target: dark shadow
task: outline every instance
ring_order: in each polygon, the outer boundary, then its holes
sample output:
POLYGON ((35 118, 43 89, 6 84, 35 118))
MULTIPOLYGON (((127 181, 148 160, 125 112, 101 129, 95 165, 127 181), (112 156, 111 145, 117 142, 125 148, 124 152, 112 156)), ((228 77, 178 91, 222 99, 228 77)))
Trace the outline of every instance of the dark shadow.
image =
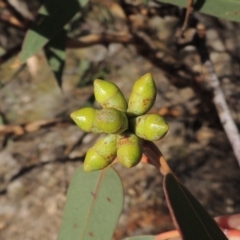
POLYGON ((34 22, 30 28, 33 31, 49 39, 53 38, 56 34, 62 30, 64 25, 72 18, 74 14, 78 12, 81 8, 81 6, 77 0, 72 0, 70 4, 66 5, 65 6, 64 1, 53 0, 51 1, 44 1, 44 5, 47 13, 47 15, 45 15, 41 13, 39 13, 34 22), (58 16, 56 20, 56 15, 58 16))
POLYGON ((46 162, 40 163, 35 164, 21 168, 18 173, 17 173, 10 179, 10 183, 11 182, 24 175, 32 171, 33 169, 40 168, 44 167, 45 165, 54 164, 60 164, 58 163, 65 164, 67 162, 74 162, 83 161, 84 159, 84 157, 70 158, 72 159, 66 158, 57 159, 53 161, 46 162))
POLYGON ((57 80, 57 82, 60 88, 61 88, 62 82, 62 77, 63 71, 65 64, 65 58, 66 38, 66 32, 65 30, 61 30, 54 38, 50 40, 48 44, 44 47, 45 52, 48 62, 48 63, 52 70, 57 80), (59 52, 63 53, 59 55, 59 52))
POLYGON ((193 5, 194 10, 200 11, 204 4, 205 4, 206 0, 197 0, 193 5))
MULTIPOLYGON (((79 157, 68 159, 70 158, 66 157, 54 160, 54 161, 45 162, 41 163, 33 164, 29 166, 23 167, 14 175, 12 177, 9 182, 9 183, 12 182, 30 172, 35 169, 39 168, 43 168, 45 165, 54 164, 65 164, 67 162, 81 162, 83 161, 85 157, 83 156, 84 157, 79 157)), ((7 193, 7 186, 6 188, 0 189, 0 195, 8 194, 7 193)))
POLYGON ((172 147, 171 150, 172 157, 169 161, 170 166, 182 182, 186 185, 196 198, 200 201, 210 214, 215 215, 213 216, 226 214, 228 204, 226 201, 227 197, 233 199, 232 207, 236 212, 239 211, 240 193, 240 187, 239 189, 240 180, 239 167, 232 151, 231 146, 228 141, 227 137, 219 132, 220 134, 212 137, 206 145, 201 148, 195 149, 192 144, 187 147, 185 145, 172 147))

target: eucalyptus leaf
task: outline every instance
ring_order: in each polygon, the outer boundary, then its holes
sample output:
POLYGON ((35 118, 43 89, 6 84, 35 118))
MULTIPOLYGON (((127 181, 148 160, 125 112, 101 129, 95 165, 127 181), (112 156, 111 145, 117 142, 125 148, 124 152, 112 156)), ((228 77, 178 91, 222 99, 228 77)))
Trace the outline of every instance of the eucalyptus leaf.
POLYGON ((45 51, 48 62, 48 63, 56 78, 59 86, 60 88, 62 84, 62 78, 63 70, 65 63, 65 59, 66 53, 65 55, 66 39, 66 32, 67 31, 63 30, 57 34, 53 39, 51 39, 45 47, 44 49, 45 51))
POLYGON ((118 221, 118 219, 122 210, 123 202, 123 190, 122 183, 116 171, 111 168, 108 168, 101 171, 96 171, 85 173, 81 166, 76 170, 68 190, 66 206, 64 211, 63 220, 59 235, 58 240, 111 240, 114 231, 118 221))
POLYGON ((167 200, 170 209, 174 220, 176 221, 184 240, 227 240, 227 238, 214 220, 207 212, 191 193, 177 180, 173 174, 169 173, 164 178, 164 190, 167 200))
MULTIPOLYGON (((229 0, 196 0, 193 5, 194 9, 203 13, 211 15, 233 21, 235 21, 239 22, 240 20, 240 0, 233 0, 235 1, 229 0)), ((156 0, 159 2, 172 4, 177 5, 177 6, 186 8, 188 4, 189 0, 156 0)))
POLYGON ((66 23, 71 20, 77 12, 81 10, 88 2, 88 0, 70 0, 72 1, 66 0, 46 0, 40 9, 37 17, 28 31, 27 31, 19 57, 20 62, 23 63, 30 57, 35 54, 43 47, 47 44, 47 42, 59 33, 66 23))

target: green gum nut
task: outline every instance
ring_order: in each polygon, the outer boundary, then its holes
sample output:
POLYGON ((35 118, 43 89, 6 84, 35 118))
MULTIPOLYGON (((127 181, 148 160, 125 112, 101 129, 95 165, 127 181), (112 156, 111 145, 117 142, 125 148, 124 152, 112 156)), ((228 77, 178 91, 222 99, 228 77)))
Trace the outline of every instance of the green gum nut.
POLYGON ((84 171, 88 172, 98 170, 105 168, 113 162, 113 161, 116 157, 117 148, 116 147, 116 141, 117 135, 108 134, 96 142, 93 147, 90 148, 87 152, 83 166, 84 171))
POLYGON ((147 114, 134 118, 133 117, 130 121, 131 128, 137 136, 146 140, 152 141, 156 141, 159 140, 165 136, 168 131, 169 127, 165 119, 161 116, 157 114, 147 114))
POLYGON ((70 116, 77 125, 79 127, 83 130, 87 132, 99 133, 103 133, 104 131, 98 127, 97 122, 97 118, 98 110, 91 108, 87 107, 73 112, 73 113, 70 114, 70 116))
POLYGON ((94 82, 94 94, 97 102, 104 108, 114 108, 121 111, 126 112, 127 108, 127 103, 121 91, 114 83, 107 81, 96 79, 94 82))
POLYGON ((140 161, 142 157, 142 143, 141 139, 134 134, 130 132, 126 132, 117 136, 117 156, 120 163, 124 166, 128 168, 130 168, 138 164, 140 161))
POLYGON ((106 133, 119 133, 117 134, 124 132, 128 127, 128 119, 126 115, 122 112, 116 109, 112 108, 108 108, 99 110, 97 116, 97 124, 102 131, 106 133))
POLYGON ((153 104, 154 104, 157 92, 156 86, 153 79, 151 74, 147 73, 138 80, 136 81, 134 85, 131 93, 129 99, 128 107, 127 111, 130 116, 135 116, 144 114, 149 111, 153 104))

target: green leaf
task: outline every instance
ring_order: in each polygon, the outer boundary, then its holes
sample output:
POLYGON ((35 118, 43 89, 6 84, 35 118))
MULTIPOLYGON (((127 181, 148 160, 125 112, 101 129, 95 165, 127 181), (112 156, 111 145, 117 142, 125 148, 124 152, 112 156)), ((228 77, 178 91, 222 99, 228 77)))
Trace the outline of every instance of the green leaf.
POLYGON ((46 0, 45 2, 39 11, 39 13, 36 19, 29 30, 28 30, 23 43, 22 50, 20 53, 19 58, 20 62, 23 63, 30 57, 36 53, 51 39, 59 32, 63 29, 64 25, 83 7, 88 3, 88 0, 46 0))
MULTIPOLYGON (((199 1, 194 1, 194 9, 201 12, 221 18, 228 19, 228 20, 240 22, 240 0, 197 0, 199 1)), ((156 1, 161 2, 173 4, 182 7, 186 8, 188 4, 188 0, 158 0, 156 1)))
POLYGON ((62 76, 63 70, 65 63, 65 57, 66 37, 66 32, 67 31, 63 30, 57 34, 54 38, 50 40, 48 44, 44 48, 48 62, 49 65, 55 75, 56 78, 59 86, 61 89, 62 80, 62 76))
POLYGON ((185 187, 170 173, 164 177, 164 189, 168 204, 172 214, 173 214, 182 234, 184 240, 227 240, 226 236, 218 226, 217 224, 201 205, 185 187))
POLYGON ((114 231, 123 205, 123 189, 121 181, 116 171, 111 168, 108 168, 101 171, 97 171, 85 173, 80 166, 76 171, 71 182, 69 189, 68 188, 67 200, 64 212, 63 220, 58 240, 111 240, 114 231))

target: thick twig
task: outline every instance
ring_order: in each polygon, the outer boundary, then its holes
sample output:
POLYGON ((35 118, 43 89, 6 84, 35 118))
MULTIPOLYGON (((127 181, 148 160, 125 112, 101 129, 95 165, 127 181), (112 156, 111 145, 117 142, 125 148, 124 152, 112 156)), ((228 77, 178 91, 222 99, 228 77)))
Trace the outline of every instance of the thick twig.
POLYGON ((1 21, 5 24, 11 27, 13 27, 19 30, 22 30, 26 28, 26 26, 16 18, 8 13, 6 14, 2 14, 0 17, 0 21, 1 21))
POLYGON ((132 35, 128 34, 130 33, 126 33, 120 34, 114 33, 112 34, 91 34, 84 37, 82 37, 76 40, 77 39, 70 39, 68 38, 66 43, 68 48, 82 48, 91 46, 95 44, 110 43, 130 43, 132 40, 132 35))
POLYGON ((23 135, 24 133, 37 131, 41 128, 51 126, 59 123, 63 123, 66 122, 66 119, 62 119, 56 118, 54 119, 49 119, 39 120, 32 122, 20 125, 0 125, 0 136, 3 135, 3 136, 9 134, 19 135, 23 135))
MULTIPOLYGON (((83 48, 95 45, 96 44, 115 43, 131 43, 133 38, 131 34, 125 33, 127 34, 120 34, 114 33, 112 34, 91 34, 84 37, 82 37, 78 39, 73 39, 67 38, 66 43, 67 48, 83 48)), ((5 54, 0 57, 0 64, 2 64, 12 57, 19 53, 21 49, 21 44, 19 44, 6 52, 5 54)))
POLYGON ((147 163, 148 163, 156 167, 164 176, 170 173, 174 174, 173 173, 168 164, 166 160, 157 146, 152 142, 148 141, 144 141, 143 146, 143 150, 144 154, 142 160, 140 161, 147 163))
POLYGON ((205 29, 203 25, 199 25, 197 31, 194 42, 199 52, 203 64, 207 70, 209 76, 207 79, 208 83, 212 90, 213 94, 213 101, 215 105, 220 120, 226 134, 233 149, 234 153, 240 167, 240 135, 237 127, 232 117, 228 106, 222 90, 220 86, 220 82, 214 70, 214 68, 209 56, 209 53, 205 43, 205 29))
MULTIPOLYGON (((164 157, 158 147, 152 142, 148 141, 144 141, 143 144, 143 153, 142 155, 141 162, 150 164, 151 165, 155 167, 161 172, 163 176, 167 175, 169 173, 173 174, 175 176, 174 174, 167 163, 166 159, 164 157)), ((112 165, 118 162, 118 158, 116 157, 112 163, 111 165, 112 165)))

